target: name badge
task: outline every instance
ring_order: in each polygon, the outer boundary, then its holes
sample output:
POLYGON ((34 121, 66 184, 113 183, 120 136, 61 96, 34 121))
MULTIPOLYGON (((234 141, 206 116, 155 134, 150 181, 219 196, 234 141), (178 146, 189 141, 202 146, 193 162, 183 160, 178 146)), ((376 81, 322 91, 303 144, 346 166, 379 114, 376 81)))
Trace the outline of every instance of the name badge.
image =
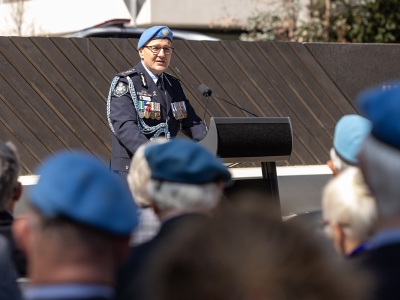
POLYGON ((141 96, 141 100, 146 101, 152 101, 152 98, 148 96, 141 96))

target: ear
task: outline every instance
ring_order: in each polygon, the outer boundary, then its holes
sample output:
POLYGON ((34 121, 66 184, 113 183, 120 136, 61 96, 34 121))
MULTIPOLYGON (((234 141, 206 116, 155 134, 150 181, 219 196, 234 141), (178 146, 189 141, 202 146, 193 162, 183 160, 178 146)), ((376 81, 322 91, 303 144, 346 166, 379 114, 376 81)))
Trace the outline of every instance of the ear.
POLYGON ((139 48, 139 55, 142 61, 144 58, 144 52, 143 54, 144 49, 143 46, 140 50, 139 48))
POLYGON ((22 194, 23 189, 22 184, 18 181, 14 189, 14 191, 13 195, 12 200, 15 201, 19 200, 22 194))
POLYGON ((25 215, 17 218, 13 220, 12 227, 12 233, 15 241, 19 249, 26 255, 27 255, 29 246, 29 238, 30 232, 28 216, 25 215))
POLYGON ((346 254, 345 249, 345 234, 341 225, 335 222, 331 222, 330 225, 332 229, 332 236, 335 248, 340 254, 344 255, 346 254))
POLYGON ((335 168, 332 160, 328 160, 327 163, 328 166, 331 170, 334 176, 338 175, 339 173, 339 171, 335 168))
POLYGON ((6 209, 13 213, 14 209, 15 202, 18 201, 21 196, 23 188, 21 183, 19 182, 17 182, 14 188, 12 197, 8 203, 6 209))
POLYGON ((152 201, 151 200, 151 205, 150 205, 152 208, 154 212, 158 217, 160 213, 160 210, 156 204, 152 201))

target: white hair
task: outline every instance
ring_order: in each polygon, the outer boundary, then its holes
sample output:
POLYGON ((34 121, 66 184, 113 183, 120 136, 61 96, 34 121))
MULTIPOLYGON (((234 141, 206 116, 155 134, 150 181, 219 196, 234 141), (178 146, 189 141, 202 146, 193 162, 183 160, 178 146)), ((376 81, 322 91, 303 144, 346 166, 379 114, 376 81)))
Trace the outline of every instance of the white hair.
POLYGON ((144 155, 145 149, 152 145, 165 143, 169 140, 161 137, 153 140, 139 146, 132 159, 129 173, 127 177, 128 184, 136 204, 140 207, 148 207, 152 204, 147 192, 147 185, 151 175, 151 171, 149 167, 148 163, 144 155))
POLYGON ((351 165, 343 161, 337 153, 335 149, 332 147, 330 151, 330 158, 332 161, 333 165, 338 172, 340 172, 344 170, 351 165))
POLYGON ((218 205, 222 192, 217 183, 195 184, 180 183, 176 182, 161 181, 153 179, 150 179, 148 185, 148 194, 153 201, 160 210, 175 209, 181 211, 189 210, 190 211, 207 211, 213 209, 218 205))
POLYGON ((341 225, 347 237, 353 241, 362 242, 369 238, 375 228, 377 217, 376 203, 369 189, 365 183, 360 168, 350 166, 329 181, 323 191, 322 203, 323 217, 325 221, 335 222, 341 225))
POLYGON ((371 136, 369 136, 364 143, 360 158, 360 167, 367 183, 371 189, 375 197, 377 204, 379 215, 385 217, 400 216, 400 184, 399 180, 400 176, 400 150, 386 144, 371 136))

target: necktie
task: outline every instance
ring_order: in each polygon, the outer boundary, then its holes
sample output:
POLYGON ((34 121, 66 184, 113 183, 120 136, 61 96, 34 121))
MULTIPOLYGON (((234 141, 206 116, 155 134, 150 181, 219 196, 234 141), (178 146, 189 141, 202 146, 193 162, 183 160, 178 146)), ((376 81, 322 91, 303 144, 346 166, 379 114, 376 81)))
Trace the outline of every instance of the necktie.
POLYGON ((164 100, 165 102, 166 100, 165 91, 164 91, 162 83, 162 79, 160 76, 157 82, 157 86, 160 91, 161 94, 164 100))

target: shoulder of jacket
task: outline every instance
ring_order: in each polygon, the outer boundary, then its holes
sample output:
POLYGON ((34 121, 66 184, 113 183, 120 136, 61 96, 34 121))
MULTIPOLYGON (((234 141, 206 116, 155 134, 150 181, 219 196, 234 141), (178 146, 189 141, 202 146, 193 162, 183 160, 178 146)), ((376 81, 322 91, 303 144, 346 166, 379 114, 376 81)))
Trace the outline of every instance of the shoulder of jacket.
POLYGON ((128 70, 117 74, 116 76, 121 77, 126 77, 132 75, 137 74, 137 70, 134 68, 132 68, 128 70))
POLYGON ((175 80, 180 81, 180 79, 166 72, 163 73, 169 78, 171 78, 175 80))

